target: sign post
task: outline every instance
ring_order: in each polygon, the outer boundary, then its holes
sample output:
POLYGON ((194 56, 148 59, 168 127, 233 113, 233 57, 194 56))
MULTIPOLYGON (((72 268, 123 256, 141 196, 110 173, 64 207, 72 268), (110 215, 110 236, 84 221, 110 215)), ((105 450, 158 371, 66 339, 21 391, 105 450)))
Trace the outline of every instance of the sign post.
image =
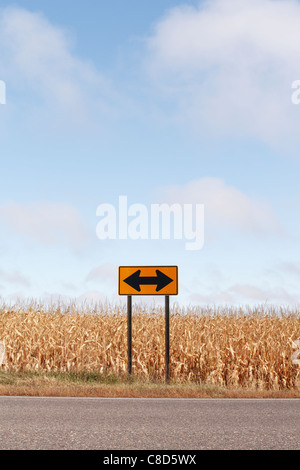
POLYGON ((165 379, 168 384, 170 381, 170 328, 169 307, 169 296, 165 296, 165 379))
POLYGON ((128 295, 127 300, 127 354, 128 374, 131 375, 132 373, 132 297, 128 295))
POLYGON ((165 295, 165 379, 168 384, 170 380, 170 324, 169 301, 169 296, 178 294, 178 266, 119 266, 119 273, 118 290, 119 295, 127 295, 127 360, 128 358, 127 366, 128 374, 132 375, 132 295, 165 295))

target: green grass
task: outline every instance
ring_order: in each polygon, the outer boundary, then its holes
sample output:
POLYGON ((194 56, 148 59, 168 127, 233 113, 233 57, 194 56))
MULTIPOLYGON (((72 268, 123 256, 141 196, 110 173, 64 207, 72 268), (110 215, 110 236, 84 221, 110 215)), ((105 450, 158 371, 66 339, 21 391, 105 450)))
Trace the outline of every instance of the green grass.
POLYGON ((172 380, 167 384, 163 381, 147 379, 135 376, 117 376, 109 374, 85 371, 86 372, 59 372, 27 371, 13 372, 2 370, 0 374, 0 395, 51 396, 122 397, 144 397, 183 398, 274 398, 300 398, 300 390, 289 390, 271 391, 242 388, 231 388, 205 384, 187 383, 180 383, 172 380))

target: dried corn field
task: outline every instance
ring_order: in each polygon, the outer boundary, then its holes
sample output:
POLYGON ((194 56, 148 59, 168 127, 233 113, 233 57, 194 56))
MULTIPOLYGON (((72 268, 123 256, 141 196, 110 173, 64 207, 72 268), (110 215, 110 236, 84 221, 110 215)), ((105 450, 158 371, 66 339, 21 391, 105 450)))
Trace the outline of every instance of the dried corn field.
MULTIPOLYGON (((262 308, 245 309, 199 308, 184 309, 174 305, 171 309, 170 338, 171 376, 174 381, 218 385, 230 387, 243 387, 267 390, 299 389, 300 365, 292 362, 294 342, 300 339, 300 316, 297 310, 262 308)), ((40 305, 33 304, 28 306, 8 307, 4 305, 0 310, 0 340, 5 342, 6 354, 4 368, 8 371, 71 371, 75 372, 94 371, 117 375, 125 374, 127 369, 127 320, 125 308, 114 306, 96 306, 83 310, 75 306, 64 307, 60 306, 46 308, 40 305)), ((154 379, 164 379, 164 311, 159 308, 143 308, 135 307, 133 314, 133 373, 138 376, 154 379)))

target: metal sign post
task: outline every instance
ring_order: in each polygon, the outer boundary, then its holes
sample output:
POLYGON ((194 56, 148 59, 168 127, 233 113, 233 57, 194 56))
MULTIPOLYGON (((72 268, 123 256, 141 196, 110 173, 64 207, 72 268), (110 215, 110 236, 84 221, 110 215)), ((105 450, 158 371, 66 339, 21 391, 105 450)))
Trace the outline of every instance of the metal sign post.
POLYGON ((165 296, 165 379, 168 384, 170 381, 170 327, 169 306, 169 296, 165 296))
POLYGON ((128 295, 127 300, 127 364, 128 374, 131 375, 132 373, 132 297, 128 295))
POLYGON ((132 376, 132 295, 165 295, 165 382, 170 383, 170 322, 169 295, 178 295, 178 266, 119 266, 119 295, 127 295, 127 365, 128 375, 132 376))

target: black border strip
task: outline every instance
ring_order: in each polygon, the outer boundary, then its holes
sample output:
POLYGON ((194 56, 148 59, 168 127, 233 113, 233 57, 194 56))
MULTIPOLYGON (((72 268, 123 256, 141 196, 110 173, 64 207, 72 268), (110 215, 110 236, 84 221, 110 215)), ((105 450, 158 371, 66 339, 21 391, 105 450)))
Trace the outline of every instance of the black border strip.
POLYGON ((178 295, 178 266, 176 265, 143 265, 123 266, 123 265, 118 267, 118 295, 123 296, 131 296, 135 295, 140 296, 164 296, 168 295, 172 296, 174 295, 178 295), (142 294, 138 292, 137 293, 125 294, 121 294, 120 291, 120 269, 122 268, 129 269, 135 269, 152 268, 156 269, 163 268, 176 268, 176 293, 170 294, 163 293, 151 294, 142 294))

